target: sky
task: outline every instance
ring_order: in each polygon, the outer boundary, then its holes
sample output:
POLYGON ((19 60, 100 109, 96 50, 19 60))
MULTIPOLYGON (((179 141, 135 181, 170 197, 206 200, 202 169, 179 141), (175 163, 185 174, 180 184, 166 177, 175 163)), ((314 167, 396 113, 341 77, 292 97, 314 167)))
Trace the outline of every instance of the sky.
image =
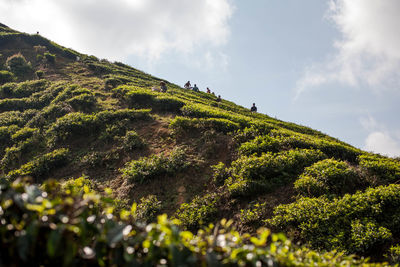
POLYGON ((209 0, 0 0, 0 22, 20 31, 40 34, 64 46, 102 58, 121 61, 146 72, 180 85, 189 80, 203 91, 207 87, 224 98, 248 108, 255 102, 259 112, 284 120, 311 127, 364 150, 394 157, 400 157, 400 104, 400 10, 400 1, 394 0, 209 0))

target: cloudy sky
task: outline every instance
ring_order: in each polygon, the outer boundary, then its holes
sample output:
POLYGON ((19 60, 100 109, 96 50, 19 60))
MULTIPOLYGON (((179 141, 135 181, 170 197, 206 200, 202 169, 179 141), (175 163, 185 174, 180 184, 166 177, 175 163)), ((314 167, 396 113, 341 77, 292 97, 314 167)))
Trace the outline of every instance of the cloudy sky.
POLYGON ((314 128, 363 149, 391 156, 400 156, 400 49, 400 0, 392 0, 223 0, 0 0, 0 22, 18 30, 31 33, 38 31, 44 36, 68 47, 103 58, 122 61, 140 69, 181 85, 189 80, 203 89, 207 86, 224 98, 248 107, 255 102, 261 112, 280 119, 294 122, 314 128))

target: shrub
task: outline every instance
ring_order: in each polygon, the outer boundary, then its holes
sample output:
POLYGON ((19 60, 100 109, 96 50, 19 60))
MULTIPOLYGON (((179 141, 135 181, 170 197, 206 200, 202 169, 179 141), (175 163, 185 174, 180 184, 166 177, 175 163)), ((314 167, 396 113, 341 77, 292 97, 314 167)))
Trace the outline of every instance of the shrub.
POLYGON ((39 150, 43 147, 43 141, 36 131, 35 131, 31 137, 17 143, 12 146, 5 149, 4 155, 1 161, 1 167, 3 170, 10 170, 15 168, 24 162, 28 158, 35 154, 39 150))
POLYGON ((33 128, 25 127, 15 132, 11 137, 12 141, 16 143, 23 141, 34 136, 35 135, 39 134, 39 129, 33 128))
POLYGON ((175 214, 176 218, 179 219, 183 227, 187 229, 194 230, 198 229, 202 225, 206 225, 216 219, 215 217, 218 210, 216 204, 220 198, 217 194, 213 193, 214 194, 207 194, 201 197, 197 196, 189 203, 183 203, 180 207, 175 214))
POLYGON ((141 184, 146 183, 156 178, 168 175, 172 175, 182 170, 188 166, 188 164, 184 150, 177 148, 170 153, 169 157, 162 155, 154 155, 150 157, 132 161, 127 163, 125 168, 121 170, 123 174, 123 177, 128 179, 133 182, 141 184))
POLYGON ((54 54, 48 53, 50 52, 46 52, 45 51, 44 56, 46 59, 46 61, 52 64, 54 64, 56 59, 56 55, 54 54))
POLYGON ((294 245, 282 235, 271 234, 269 230, 260 229, 256 235, 241 234, 232 227, 232 221, 222 220, 217 227, 204 227, 196 234, 180 230, 175 221, 168 220, 166 215, 159 216, 157 222, 147 225, 138 224, 134 220, 135 208, 119 210, 115 209, 115 202, 109 194, 101 195, 92 190, 89 180, 80 178, 61 185, 54 181, 47 181, 40 187, 21 181, 9 182, 0 180, 0 210, 2 221, 0 225, 0 257, 3 265, 8 266, 16 265, 53 266, 61 265, 68 266, 155 266, 159 265, 174 266, 297 266, 369 266, 367 260, 344 255, 336 252, 318 252, 294 245))
POLYGON ((142 139, 135 131, 128 131, 124 137, 123 138, 123 146, 126 150, 131 151, 137 149, 142 148, 146 145, 142 139))
POLYGON ((2 84, 15 81, 15 77, 13 73, 8 71, 0 70, 0 84, 2 84))
POLYGON ((53 170, 57 168, 65 165, 68 161, 68 153, 69 153, 68 149, 61 149, 55 150, 49 153, 36 157, 31 161, 23 165, 22 165, 20 169, 9 172, 7 176, 12 179, 23 176, 31 176, 37 181, 46 177, 53 170))
POLYGON ((241 128, 239 124, 226 119, 216 118, 206 118, 208 119, 200 118, 201 119, 194 118, 194 119, 176 116, 170 123, 170 128, 172 129, 177 133, 185 132, 192 130, 210 130, 212 129, 216 131, 225 133, 232 132, 241 128))
POLYGON ((160 213, 162 205, 161 206, 161 201, 159 201, 155 195, 149 195, 141 198, 136 210, 135 217, 138 221, 145 222, 147 223, 155 221, 156 217, 160 213))
POLYGON ((54 123, 51 126, 47 131, 47 135, 49 136, 49 140, 52 144, 78 136, 92 136, 101 134, 108 124, 112 124, 116 121, 121 122, 128 122, 138 120, 148 119, 150 118, 148 110, 137 110, 121 109, 123 110, 111 111, 103 111, 93 115, 89 115, 78 112, 74 113, 70 113, 60 118, 54 123))
POLYGON ((91 93, 89 94, 85 93, 77 96, 75 96, 69 99, 67 102, 68 103, 77 111, 82 111, 87 112, 93 110, 97 102, 95 96, 91 93))
POLYGON ((35 72, 36 75, 38 79, 42 79, 44 76, 44 72, 41 70, 39 70, 35 72))
POLYGON ((276 129, 271 129, 270 135, 258 136, 254 137, 254 139, 246 142, 241 145, 239 149, 240 153, 244 155, 248 155, 255 154, 259 155, 265 152, 277 152, 283 150, 298 148, 309 148, 318 149, 325 153, 327 156, 349 161, 352 162, 356 162, 356 158, 361 152, 361 151, 348 145, 322 138, 298 133, 283 129, 278 130, 276 129))
POLYGON ((179 113, 181 108, 185 105, 185 102, 175 97, 167 96, 158 96, 155 101, 155 103, 151 106, 155 109, 161 111, 165 111, 170 112, 179 113))
POLYGON ((240 220, 242 224, 246 224, 248 225, 255 224, 259 224, 262 222, 262 218, 266 213, 266 203, 257 203, 250 205, 250 207, 246 209, 241 209, 240 212, 240 220))
POLYGON ((357 172, 346 163, 332 159, 326 159, 315 163, 309 167, 305 168, 304 172, 294 184, 295 189, 305 196, 317 197, 323 194, 343 194, 347 192, 352 192, 361 185, 360 176, 359 178, 357 172))
POLYGON ((228 176, 229 175, 229 171, 226 167, 224 163, 221 162, 216 165, 211 166, 211 167, 213 171, 213 182, 217 185, 223 185, 225 180, 228 176))
MULTIPOLYGON (((357 253, 360 255, 370 255, 371 252, 378 247, 383 248, 390 244, 392 240, 398 238, 400 232, 398 226, 400 222, 400 185, 381 186, 369 189, 364 192, 358 192, 352 195, 348 194, 340 198, 329 200, 324 197, 314 198, 302 198, 291 204, 281 205, 275 208, 273 218, 266 221, 272 225, 287 232, 298 233, 301 240, 310 244, 315 248, 327 250, 335 249, 343 251, 347 253, 357 253)), ((382 253, 379 249, 376 253, 382 253)))
POLYGON ((360 167, 361 167, 372 175, 377 177, 379 183, 392 183, 400 180, 400 162, 394 159, 384 157, 377 155, 369 154, 365 154, 358 157, 360 167))
POLYGON ((24 56, 20 53, 16 54, 15 54, 7 58, 6 65, 15 75, 19 76, 23 76, 27 74, 31 71, 32 68, 30 62, 27 62, 24 56))
POLYGON ((247 196, 262 192, 267 192, 275 188, 276 186, 283 185, 294 179, 298 173, 302 172, 304 168, 326 157, 323 153, 317 150, 301 149, 297 150, 290 150, 274 154, 272 153, 263 154, 259 157, 253 155, 249 157, 243 156, 233 162, 229 170, 230 176, 225 182, 229 192, 234 196, 247 196))
POLYGON ((392 241, 392 234, 390 230, 382 226, 378 226, 373 220, 365 219, 362 221, 355 219, 351 224, 351 251, 361 254, 368 254, 375 253, 386 243, 392 241))

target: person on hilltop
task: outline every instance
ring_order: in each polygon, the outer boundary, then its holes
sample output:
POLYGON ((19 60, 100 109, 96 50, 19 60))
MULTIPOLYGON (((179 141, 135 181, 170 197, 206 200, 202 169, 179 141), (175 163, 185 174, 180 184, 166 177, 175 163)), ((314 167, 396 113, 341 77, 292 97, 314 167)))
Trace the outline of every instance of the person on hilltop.
POLYGON ((221 102, 222 100, 220 95, 219 94, 216 100, 216 102, 221 102))
POLYGON ((165 92, 163 93, 167 92, 167 87, 165 82, 163 81, 161 81, 160 84, 160 88, 161 92, 165 92))
POLYGON ((199 92, 199 89, 196 84, 194 84, 193 91, 198 92, 199 92))
POLYGON ((255 104, 254 102, 250 110, 252 112, 257 112, 257 106, 256 108, 255 104))
POLYGON ((211 92, 209 88, 207 86, 207 93, 210 94, 211 92))
POLYGON ((184 86, 185 89, 190 89, 191 87, 190 81, 188 81, 184 86))

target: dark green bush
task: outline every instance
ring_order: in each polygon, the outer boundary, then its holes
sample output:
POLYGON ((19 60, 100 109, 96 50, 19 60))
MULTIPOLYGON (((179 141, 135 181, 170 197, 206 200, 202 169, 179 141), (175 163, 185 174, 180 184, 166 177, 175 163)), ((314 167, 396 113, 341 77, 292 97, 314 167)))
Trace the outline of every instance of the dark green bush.
POLYGON ((272 225, 287 232, 298 233, 300 238, 303 242, 311 244, 315 248, 327 250, 334 249, 348 253, 356 253, 360 255, 367 255, 382 256, 383 252, 382 249, 388 246, 392 241, 399 238, 400 231, 399 227, 400 223, 400 185, 394 185, 384 186, 369 189, 364 192, 358 192, 352 195, 347 194, 343 197, 330 200, 323 197, 317 198, 302 198, 291 204, 278 206, 274 211, 274 217, 267 221, 272 225))
POLYGON ((224 163, 220 162, 219 164, 212 166, 211 165, 213 172, 213 182, 217 185, 219 186, 224 184, 225 179, 229 176, 229 172, 224 163))
POLYGON ((376 177, 378 183, 392 183, 400 180, 400 162, 394 159, 387 158, 382 156, 370 154, 365 154, 358 157, 360 167, 361 167, 372 175, 376 177))
POLYGON ((225 133, 237 131, 240 127, 239 124, 226 119, 216 118, 188 118, 177 116, 170 123, 170 128, 172 129, 177 133, 179 133, 196 130, 210 130, 212 129, 216 131, 225 133))
POLYGON ((36 157, 31 161, 21 166, 21 168, 17 170, 12 171, 7 174, 7 177, 14 179, 18 177, 31 176, 37 181, 40 179, 46 178, 50 173, 52 171, 55 169, 65 165, 69 161, 68 156, 69 152, 68 149, 61 148, 63 149, 58 149, 46 154, 36 157))
POLYGON ((44 56, 47 62, 52 63, 50 64, 54 64, 56 60, 56 55, 54 54, 48 53, 50 52, 46 52, 45 51, 44 56))
POLYGON ((20 142, 39 134, 39 129, 35 128, 24 127, 16 132, 11 136, 12 141, 16 143, 20 142))
POLYGON ((14 144, 14 145, 5 149, 4 155, 0 162, 2 171, 6 171, 14 169, 23 163, 32 156, 34 155, 43 148, 43 140, 41 136, 36 132, 32 132, 32 136, 24 140, 14 144))
POLYGON ((94 115, 89 115, 77 112, 78 113, 70 113, 60 118, 58 118, 56 122, 52 124, 47 133, 50 139, 50 143, 55 143, 75 137, 80 136, 93 136, 101 134, 108 124, 112 124, 116 122, 120 122, 126 120, 126 122, 149 119, 150 118, 148 110, 137 110, 121 109, 123 110, 111 111, 104 111, 97 113, 94 115))
POLYGON ((12 83, 4 85, 0 87, 0 96, 6 98, 21 98, 30 96, 34 93, 42 91, 46 89, 46 87, 50 84, 45 80, 36 80, 32 81, 27 81, 19 83, 12 83))
POLYGON ((95 97, 92 93, 88 94, 85 93, 68 99, 67 103, 68 103, 77 111, 82 111, 87 112, 93 110, 97 102, 95 97))
POLYGON ((169 156, 161 155, 154 155, 150 157, 132 161, 127 163, 125 168, 121 170, 123 174, 123 177, 128 179, 136 183, 142 184, 147 183, 154 179, 158 177, 169 176, 173 175, 181 171, 189 165, 184 150, 179 147, 171 152, 169 156))
POLYGON ((80 178, 61 185, 54 181, 47 181, 40 187, 20 181, 11 182, 0 180, 0 214, 1 218, 0 231, 0 255, 1 263, 6 266, 144 266, 305 266, 354 266, 359 265, 368 266, 367 260, 358 259, 334 252, 319 253, 305 248, 298 248, 282 235, 270 234, 270 230, 262 229, 254 236, 247 234, 240 235, 232 226, 232 221, 221 220, 218 227, 211 226, 202 228, 196 235, 190 232, 179 230, 176 221, 170 222, 165 215, 159 216, 157 223, 146 225, 137 224, 134 220, 136 209, 115 211, 116 204, 109 194, 99 195, 91 187, 91 183, 87 180, 80 178))
POLYGON ((257 224, 259 227, 263 220, 263 215, 264 217, 267 212, 266 203, 254 203, 256 204, 252 204, 246 209, 244 209, 240 210, 240 219, 241 223, 246 225, 250 225, 257 224))
POLYGON ((156 220, 157 215, 160 215, 161 207, 162 209, 161 201, 159 201, 155 195, 149 195, 141 198, 136 210, 135 216, 136 220, 147 223, 152 222, 156 220))
POLYGON ((265 152, 276 152, 296 148, 309 148, 318 149, 325 153, 327 156, 352 162, 356 162, 356 158, 361 152, 361 151, 348 145, 322 138, 298 133, 283 129, 278 130, 274 129, 270 131, 270 135, 261 136, 257 136, 253 139, 242 144, 239 149, 240 153, 244 155, 250 155, 255 153, 258 155, 265 152))
POLYGON ((249 196, 257 193, 270 191, 280 185, 283 185, 295 179, 298 174, 302 172, 304 168, 326 157, 321 151, 305 149, 297 150, 290 150, 274 154, 272 153, 263 154, 259 157, 253 155, 249 157, 243 156, 233 162, 228 172, 230 175, 225 182, 229 192, 234 196, 249 196))
POLYGON ((218 211, 217 207, 216 205, 220 198, 217 194, 213 193, 211 194, 207 194, 201 197, 197 196, 189 203, 183 203, 180 207, 176 212, 175 217, 180 220, 182 226, 188 229, 192 230, 196 230, 202 225, 206 225, 216 219, 215 217, 218 211))
POLYGON ((352 192, 357 188, 360 188, 362 184, 359 176, 355 169, 350 166, 346 163, 332 159, 326 159, 315 163, 309 167, 305 168, 304 172, 294 184, 295 189, 305 196, 313 197, 317 197, 324 194, 336 194, 340 195, 345 193, 352 192))
POLYGON ((123 146, 126 150, 131 151, 137 149, 143 148, 146 145, 142 138, 134 131, 128 131, 124 137, 123 138, 123 146))
POLYGON ((43 79, 44 75, 44 72, 41 70, 39 70, 35 72, 36 75, 38 79, 43 79))
POLYGON ((0 84, 8 83, 11 82, 15 81, 15 77, 13 73, 8 71, 2 70, 0 70, 0 84))
POLYGON ((30 73, 32 69, 30 62, 27 62, 25 58, 21 53, 17 53, 7 58, 6 65, 10 70, 12 72, 16 75, 19 76, 23 76, 30 73))

